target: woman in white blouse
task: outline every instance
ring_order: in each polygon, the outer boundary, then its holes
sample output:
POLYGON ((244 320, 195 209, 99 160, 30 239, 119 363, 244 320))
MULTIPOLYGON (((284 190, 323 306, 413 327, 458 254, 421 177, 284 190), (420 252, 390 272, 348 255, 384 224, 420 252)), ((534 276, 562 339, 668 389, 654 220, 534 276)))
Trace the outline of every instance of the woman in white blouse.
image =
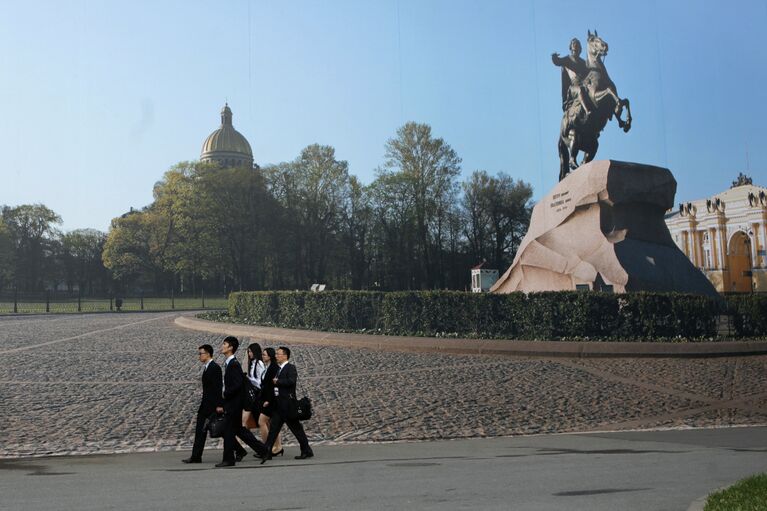
MULTIPOLYGON (((261 359, 262 348, 258 343, 252 343, 248 346, 247 353, 248 360, 246 377, 249 379, 249 384, 260 391, 262 382, 262 377, 265 371, 265 366, 261 359)), ((258 427, 257 420, 260 413, 258 405, 261 398, 257 399, 255 408, 246 398, 243 403, 242 425, 249 429, 258 427)))

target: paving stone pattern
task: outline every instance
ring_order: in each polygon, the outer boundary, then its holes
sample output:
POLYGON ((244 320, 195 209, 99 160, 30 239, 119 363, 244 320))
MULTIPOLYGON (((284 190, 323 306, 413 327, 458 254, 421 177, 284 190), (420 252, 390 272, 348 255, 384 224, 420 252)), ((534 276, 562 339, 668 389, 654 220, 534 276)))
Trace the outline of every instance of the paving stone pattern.
MULTIPOLYGON (((313 399, 316 417, 304 425, 312 443, 413 440, 658 427, 719 426, 767 423, 767 357, 688 359, 550 359, 387 352, 294 344, 288 339, 283 343, 291 347, 304 391, 313 399)), ((0 457, 187 449, 191 448, 195 414, 199 401, 197 346, 206 342, 218 347, 223 337, 184 330, 173 325, 174 313, 0 317, 0 457)), ((287 432, 288 445, 295 441, 287 432)))

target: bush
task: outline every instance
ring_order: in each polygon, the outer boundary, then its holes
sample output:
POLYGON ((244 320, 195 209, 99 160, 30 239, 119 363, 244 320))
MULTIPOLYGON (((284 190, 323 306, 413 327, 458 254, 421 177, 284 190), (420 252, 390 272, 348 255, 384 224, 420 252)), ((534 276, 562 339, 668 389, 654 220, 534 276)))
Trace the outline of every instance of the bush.
POLYGON ((295 291, 296 292, 277 292, 277 302, 279 325, 288 328, 304 328, 306 325, 304 319, 304 312, 305 298, 308 293, 295 291))
MULTIPOLYGON (((356 291, 326 291, 317 293, 307 292, 247 292, 231 293, 229 301, 229 313, 233 320, 252 324, 334 331, 373 331, 393 335, 443 335, 487 338, 632 340, 695 339, 715 336, 720 304, 715 300, 703 296, 668 293, 639 293, 619 295, 593 292, 558 292, 495 294, 479 294, 449 291, 372 292, 356 291)), ((767 299, 745 294, 730 301, 729 305, 736 313, 739 335, 765 335, 767 328, 765 310, 767 299)))
POLYGON ((324 330, 357 331, 377 328, 380 303, 383 298, 383 293, 352 291, 327 291, 316 293, 308 293, 304 295, 304 301, 303 322, 307 328, 324 330))
POLYGON ((740 295, 727 295, 726 298, 728 310, 732 317, 736 336, 748 336, 750 337, 767 335, 767 295, 745 294, 740 295))
POLYGON ((229 316, 233 318, 239 318, 250 324, 255 324, 271 326, 280 325, 278 294, 277 292, 261 292, 257 293, 247 292, 234 292, 229 295, 229 306, 228 308, 229 316))
POLYGON ((343 310, 346 328, 353 331, 368 330, 377 330, 382 328, 381 309, 385 293, 377 292, 353 291, 341 292, 345 297, 343 304, 343 310))
POLYGON ((721 304, 707 297, 698 295, 680 295, 674 294, 671 300, 674 336, 679 337, 703 337, 716 335, 717 325, 717 318, 721 312, 721 304))
POLYGON ((506 294, 480 294, 477 303, 476 313, 478 316, 476 333, 479 338, 485 331, 489 337, 504 338, 523 338, 526 331, 525 315, 524 313, 527 306, 527 295, 520 292, 506 294))

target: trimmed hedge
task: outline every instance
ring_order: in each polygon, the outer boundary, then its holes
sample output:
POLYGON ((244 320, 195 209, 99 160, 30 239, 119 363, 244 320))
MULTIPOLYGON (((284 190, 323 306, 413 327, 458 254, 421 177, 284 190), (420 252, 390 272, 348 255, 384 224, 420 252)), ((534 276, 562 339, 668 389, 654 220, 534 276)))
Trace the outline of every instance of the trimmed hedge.
POLYGON ((307 292, 285 292, 269 291, 267 292, 236 292, 229 295, 229 316, 250 324, 335 331, 356 331, 379 328, 378 323, 379 312, 385 293, 357 291, 329 291, 317 293, 307 292))
POLYGON ((732 317, 735 336, 742 337, 758 337, 767 336, 767 295, 757 294, 744 294, 734 295, 726 295, 728 310, 732 317))
MULTIPOLYGON (((390 335, 458 336, 465 337, 551 340, 556 339, 627 340, 691 339, 712 338, 717 335, 717 316, 723 312, 723 303, 704 296, 669 293, 645 293, 617 294, 572 291, 535 293, 483 294, 447 291, 369 292, 364 291, 272 292, 235 292, 229 296, 229 314, 232 320, 251 324, 330 331, 355 332, 365 331, 390 335)), ((736 336, 767 336, 767 296, 742 295, 727 298, 726 308, 733 314, 736 336)))

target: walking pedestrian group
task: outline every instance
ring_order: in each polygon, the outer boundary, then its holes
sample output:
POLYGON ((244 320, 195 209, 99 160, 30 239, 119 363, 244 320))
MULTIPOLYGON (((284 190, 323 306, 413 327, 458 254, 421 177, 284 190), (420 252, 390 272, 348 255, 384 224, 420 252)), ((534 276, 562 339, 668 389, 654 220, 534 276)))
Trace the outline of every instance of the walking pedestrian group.
POLYGON ((298 375, 296 367, 290 361, 290 349, 282 346, 276 349, 269 347, 262 349, 258 343, 249 344, 247 351, 247 372, 243 370, 235 355, 240 343, 237 338, 230 336, 224 339, 219 351, 226 358, 222 369, 213 359, 214 348, 207 343, 198 348, 198 356, 201 363, 202 400, 197 411, 194 442, 191 456, 181 461, 185 463, 202 463, 202 454, 208 433, 218 436, 211 424, 215 421, 221 422, 224 445, 223 459, 215 467, 230 467, 243 460, 247 454, 238 438, 252 449, 263 464, 274 457, 284 455, 284 449, 281 444, 280 431, 285 423, 299 442, 300 454, 294 458, 303 460, 314 456, 301 422, 296 390, 298 375), (261 440, 257 439, 250 429, 255 427, 259 429, 261 440))

